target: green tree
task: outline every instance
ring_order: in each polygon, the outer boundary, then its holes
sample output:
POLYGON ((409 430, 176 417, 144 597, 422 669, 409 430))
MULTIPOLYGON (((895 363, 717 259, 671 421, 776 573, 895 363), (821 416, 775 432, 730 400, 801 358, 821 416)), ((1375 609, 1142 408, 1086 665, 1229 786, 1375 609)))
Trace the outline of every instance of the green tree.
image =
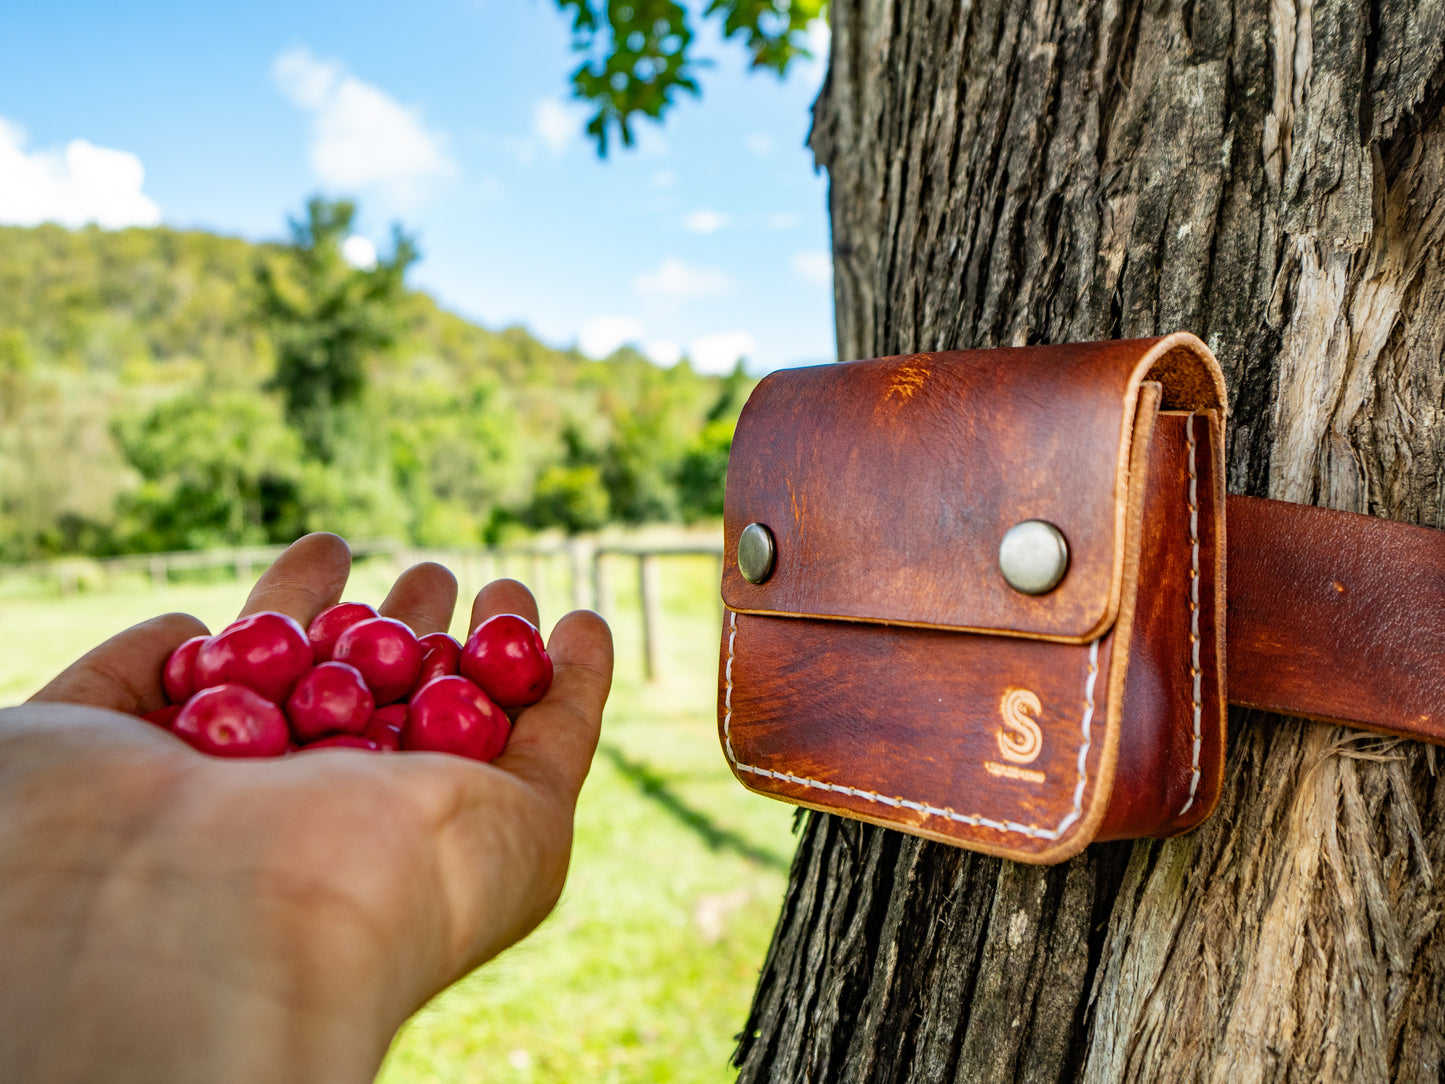
POLYGON ((299 437, 285 425, 273 399, 246 392, 227 392, 215 397, 199 394, 177 396, 139 418, 117 422, 114 433, 128 461, 144 478, 140 488, 120 498, 122 545, 136 551, 190 549, 226 545, 289 542, 304 530, 306 506, 302 499, 299 437))
POLYGON ((0 329, 0 422, 10 422, 25 404, 28 378, 35 367, 27 336, 23 330, 18 328, 0 329))
MULTIPOLYGON (((310 413, 313 436, 328 443, 325 461, 307 449, 276 375, 284 337, 289 351, 325 340, 327 325, 357 319, 344 289, 330 311, 316 299, 295 244, 264 244, 170 229, 74 230, 48 226, 0 230, 0 560, 285 539, 288 532, 330 528, 360 538, 395 537, 433 546, 498 540, 531 528, 591 529, 604 523, 703 517, 720 492, 730 428, 751 381, 740 371, 726 378, 697 373, 686 361, 664 370, 627 347, 601 362, 542 344, 520 327, 490 331, 445 311, 424 294, 402 290, 387 321, 394 346, 350 354, 352 382, 327 385, 303 368, 297 388, 333 405, 310 413), (299 295, 285 324, 259 320, 257 275, 271 275, 271 287, 299 295), (315 307, 323 320, 302 319, 315 307)), ((334 258, 346 232, 322 205, 299 231, 303 249, 327 249, 336 278, 355 292, 366 280, 334 258)))
POLYGON ((676 520, 678 516, 677 496, 670 476, 675 472, 675 454, 669 446, 672 442, 655 417, 623 419, 607 450, 602 475, 608 494, 611 518, 630 524, 676 520))
POLYGON ((276 351, 276 371, 271 385, 283 395, 287 421, 298 431, 309 454, 326 463, 333 459, 353 407, 366 386, 366 362, 371 355, 394 347, 403 326, 404 274, 419 255, 411 239, 395 227, 391 254, 370 268, 352 266, 343 253, 343 244, 351 236, 356 207, 351 201, 314 198, 308 202, 305 221, 291 220, 292 243, 282 252, 263 256, 256 269, 258 315, 270 331, 276 351))
POLYGON ((681 515, 688 523, 707 518, 720 518, 723 513, 726 478, 732 440, 738 417, 757 381, 747 375, 741 360, 724 380, 722 389, 704 419, 704 424, 687 448, 676 472, 675 483, 681 515))
POLYGON ((706 425, 685 454, 677 474, 676 485, 681 513, 687 522, 708 518, 720 518, 723 514, 726 477, 735 423, 735 419, 716 419, 706 425))
POLYGON ((571 535, 600 528, 608 521, 609 495, 604 485, 600 468, 595 465, 555 465, 545 468, 536 482, 530 517, 534 526, 543 528, 556 526, 564 529, 571 535))

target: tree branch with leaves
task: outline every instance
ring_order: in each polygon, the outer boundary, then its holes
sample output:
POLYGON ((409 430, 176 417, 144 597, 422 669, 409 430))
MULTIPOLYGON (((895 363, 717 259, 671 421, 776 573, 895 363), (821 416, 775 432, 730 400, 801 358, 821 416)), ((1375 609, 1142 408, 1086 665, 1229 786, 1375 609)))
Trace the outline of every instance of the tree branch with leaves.
MULTIPOLYGON (((627 147, 634 143, 633 124, 638 114, 658 121, 676 102, 679 93, 701 94, 695 70, 708 62, 695 59, 691 17, 685 5, 674 0, 557 0, 559 9, 572 14, 573 49, 586 57, 572 74, 574 97, 596 108, 585 129, 595 139, 599 155, 606 157, 613 130, 627 147)), ((719 20, 724 39, 741 38, 754 66, 782 76, 793 59, 812 56, 802 43, 809 24, 826 13, 826 0, 710 0, 701 17, 719 20)))

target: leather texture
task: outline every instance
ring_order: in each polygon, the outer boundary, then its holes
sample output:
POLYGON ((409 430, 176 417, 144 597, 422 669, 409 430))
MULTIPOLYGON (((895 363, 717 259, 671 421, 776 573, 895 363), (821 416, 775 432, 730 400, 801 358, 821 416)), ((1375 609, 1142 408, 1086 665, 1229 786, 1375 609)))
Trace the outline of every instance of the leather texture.
POLYGON ((1445 532, 1356 514, 1256 498, 1230 497, 1228 501, 1228 697, 1235 704, 1445 743, 1445 532))
POLYGON ((1203 345, 1189 335, 1161 339, 927 354, 780 371, 760 382, 738 422, 727 484, 724 551, 734 554, 741 530, 753 521, 767 525, 776 539, 777 567, 769 581, 754 586, 726 561, 722 594, 728 607, 743 613, 830 617, 1089 642, 1113 625, 1120 597, 1131 434, 1139 387, 1145 378, 1162 385, 1170 409, 1223 410, 1223 383, 1200 361, 1203 345), (1063 582, 1045 596, 1027 596, 1010 588, 997 569, 999 541, 1008 527, 1028 518, 1050 521, 1070 540, 1070 566, 1063 582))
POLYGON ((1026 862, 1059 862, 1092 841, 1176 834, 1198 825, 1217 804, 1223 776, 1225 702, 1445 743, 1445 533, 1381 519, 1223 493, 1223 390, 1217 367, 1199 340, 1182 334, 1160 340, 919 355, 777 373, 761 382, 739 422, 729 472, 724 532, 730 553, 747 523, 765 523, 778 543, 772 578, 754 586, 726 561, 718 701, 720 736, 732 770, 747 787, 775 797, 1026 862), (1070 564, 1060 586, 1036 598, 1011 590, 998 571, 998 542, 1010 525, 1032 517, 1056 524, 1069 542, 1070 564))
POLYGON ((739 781, 772 796, 1028 862, 1062 861, 1094 839, 1173 833, 1198 823, 1217 801, 1222 764, 1222 379, 1204 344, 1185 335, 1126 343, 920 355, 773 374, 760 384, 739 422, 728 479, 726 535, 730 552, 747 523, 764 522, 777 540, 777 562, 771 579, 752 586, 726 561, 718 695, 720 739, 739 781), (1031 517, 1059 525, 1070 545, 1070 566, 1060 587, 1038 598, 1013 592, 998 573, 998 541, 1012 524, 1031 517))
POLYGON ((1217 416, 1164 413, 1153 431, 1140 546, 1139 584, 1124 692, 1120 708, 1120 748, 1108 810, 1097 837, 1102 840, 1178 834, 1200 823, 1217 804, 1223 773, 1224 740, 1219 613, 1221 603, 1219 533, 1200 527, 1217 521, 1222 490, 1212 446, 1222 431, 1217 416))
POLYGON ((911 628, 729 613, 722 641, 721 737, 732 769, 745 786, 777 798, 895 827, 934 839, 1033 862, 1061 860, 1087 844, 1104 811, 1098 796, 1108 793, 1113 751, 1107 705, 1113 644, 1110 635, 1089 646, 911 628), (1037 757, 1022 765, 1006 758, 1000 744, 1005 699, 1019 690, 1033 695, 1037 711, 1015 698, 1040 729, 1037 757))

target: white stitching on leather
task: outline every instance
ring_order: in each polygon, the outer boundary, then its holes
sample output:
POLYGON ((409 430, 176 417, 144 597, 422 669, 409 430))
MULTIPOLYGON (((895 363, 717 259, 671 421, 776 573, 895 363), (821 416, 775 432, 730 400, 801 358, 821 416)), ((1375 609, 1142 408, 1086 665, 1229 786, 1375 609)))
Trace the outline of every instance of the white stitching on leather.
POLYGON ((1199 764, 1202 740, 1202 687, 1201 644, 1199 631, 1200 589, 1197 484, 1195 452, 1196 446, 1193 432, 1194 414, 1190 413, 1186 421, 1186 433, 1188 453, 1188 478, 1189 524, 1191 544, 1191 565, 1189 598, 1190 620, 1190 659, 1193 699, 1193 721, 1192 770, 1188 799, 1177 816, 1183 816, 1194 804, 1201 775, 1199 764))
POLYGON ((729 761, 737 770, 810 788, 859 798, 894 808, 904 808, 928 815, 941 817, 957 822, 1048 840, 1057 839, 1081 817, 1083 794, 1087 783, 1086 762, 1091 745, 1091 726, 1095 708, 1094 697, 1098 668, 1097 662, 1099 638, 1090 644, 1087 674, 1084 685, 1085 706, 1082 718, 1082 741, 1076 764, 1077 778, 1073 808, 1053 830, 1011 821, 999 821, 976 814, 961 814, 949 808, 898 797, 891 797, 875 792, 741 763, 732 748, 730 731, 732 711, 732 668, 737 630, 737 613, 729 609, 730 623, 725 681, 724 747, 729 761))

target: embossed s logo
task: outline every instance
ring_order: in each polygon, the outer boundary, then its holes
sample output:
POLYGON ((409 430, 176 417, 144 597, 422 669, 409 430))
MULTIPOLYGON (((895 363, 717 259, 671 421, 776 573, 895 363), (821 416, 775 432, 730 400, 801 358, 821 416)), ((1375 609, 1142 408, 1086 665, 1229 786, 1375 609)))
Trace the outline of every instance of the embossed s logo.
POLYGON ((1008 688, 999 703, 1004 725, 995 732, 1000 755, 1007 760, 1017 764, 1029 764, 1037 758, 1042 749, 1042 734, 1038 725, 1030 715, 1037 716, 1041 711, 1041 704, 1037 696, 1028 689, 1008 688))

